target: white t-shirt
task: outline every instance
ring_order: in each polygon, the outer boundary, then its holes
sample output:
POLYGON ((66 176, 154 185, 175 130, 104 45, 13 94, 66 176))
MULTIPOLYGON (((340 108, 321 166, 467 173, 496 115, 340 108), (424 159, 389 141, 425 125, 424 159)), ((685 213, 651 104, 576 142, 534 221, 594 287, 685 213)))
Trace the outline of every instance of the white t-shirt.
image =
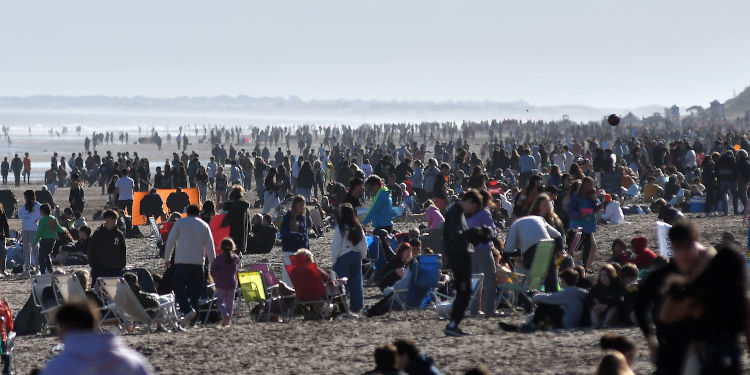
POLYGON ((115 186, 119 191, 119 195, 118 200, 133 200, 133 194, 134 180, 126 176, 122 176, 115 182, 115 186))

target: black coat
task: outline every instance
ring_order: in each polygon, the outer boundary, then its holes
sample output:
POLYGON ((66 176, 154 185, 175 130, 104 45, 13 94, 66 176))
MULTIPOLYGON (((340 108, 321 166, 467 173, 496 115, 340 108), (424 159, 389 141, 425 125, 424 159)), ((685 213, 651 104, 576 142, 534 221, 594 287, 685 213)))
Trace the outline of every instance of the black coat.
POLYGON ((230 225, 230 236, 235 243, 238 251, 245 252, 247 248, 247 241, 251 218, 249 209, 250 207, 249 203, 243 200, 235 200, 230 202, 230 206, 229 211, 222 223, 222 226, 230 225))

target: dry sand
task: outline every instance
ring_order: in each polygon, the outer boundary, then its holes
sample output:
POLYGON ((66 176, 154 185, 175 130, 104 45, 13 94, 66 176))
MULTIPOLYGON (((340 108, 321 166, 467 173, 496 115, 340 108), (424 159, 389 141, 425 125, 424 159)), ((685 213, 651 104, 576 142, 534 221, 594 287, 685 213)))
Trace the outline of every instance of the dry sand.
MULTIPOLYGON (((127 343, 146 356, 158 373, 171 374, 197 374, 220 371, 231 373, 303 374, 310 373, 343 374, 359 374, 373 367, 372 353, 376 346, 400 338, 414 339, 423 351, 433 356, 444 374, 456 374, 481 363, 493 373, 546 374, 589 373, 601 357, 597 342, 604 333, 612 331, 632 337, 640 347, 634 369, 639 375, 654 371, 648 360, 644 339, 637 328, 610 330, 581 330, 524 334, 501 332, 497 325, 498 319, 467 318, 463 326, 474 335, 460 338, 446 338, 442 331, 446 323, 432 311, 395 312, 382 317, 317 322, 295 318, 289 323, 255 323, 249 319, 247 306, 240 305, 236 311, 240 319, 229 329, 223 329, 216 325, 200 326, 187 332, 134 334, 124 336, 127 343)), ((651 249, 656 249, 654 222, 657 216, 651 214, 628 218, 633 224, 616 226, 601 226, 596 235, 599 246, 599 254, 594 269, 598 269, 611 254, 609 248, 613 238, 629 239, 637 235, 647 236, 651 249)), ((42 368, 58 341, 55 336, 25 336, 16 341, 14 365, 18 374, 25 374, 35 368, 42 368)), ((743 243, 747 232, 738 216, 697 219, 702 230, 704 243, 717 243, 723 231, 730 231, 743 243)), ((20 309, 30 294, 29 278, 10 276, 0 280, 0 295, 7 298, 14 313, 20 309)), ((146 267, 156 272, 163 272, 163 264, 147 246, 144 239, 127 239, 129 265, 146 267)), ((310 240, 312 251, 323 267, 330 267, 330 244, 332 231, 321 238, 310 240)), ((87 204, 84 214, 88 219, 106 200, 97 187, 86 189, 87 204)), ((281 264, 280 250, 277 246, 271 254, 249 256, 248 262, 268 262, 279 273, 281 264)), ((371 305, 379 299, 378 288, 367 288, 365 305, 371 305)), ((63 203, 67 201, 68 188, 59 189, 55 196, 56 201, 63 203)), ((523 315, 517 312, 503 320, 521 322, 523 315)), ((20 229, 20 221, 14 218, 10 223, 12 228, 20 229)), ((130 146, 130 151, 155 146, 130 146)), ((89 225, 95 228, 101 223, 89 221, 89 225)), ((23 189, 13 188, 20 198, 23 189)), ((407 224, 398 224, 396 228, 405 229, 407 224)), ((205 146, 201 153, 208 155, 205 146)), ((142 227, 145 235, 149 229, 142 227)), ((64 267, 69 271, 76 267, 64 267)), ((743 362, 749 362, 746 354, 743 362)))

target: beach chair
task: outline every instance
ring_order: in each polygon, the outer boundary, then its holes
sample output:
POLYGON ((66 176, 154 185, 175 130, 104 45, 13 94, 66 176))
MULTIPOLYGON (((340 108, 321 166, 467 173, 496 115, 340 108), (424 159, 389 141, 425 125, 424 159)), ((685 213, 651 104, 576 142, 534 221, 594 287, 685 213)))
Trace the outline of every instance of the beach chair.
POLYGON ((404 289, 393 289, 394 296, 391 301, 389 312, 392 311, 395 302, 404 310, 411 308, 415 309, 424 308, 431 302, 436 300, 435 291, 439 284, 441 273, 441 256, 438 254, 425 254, 417 257, 412 266, 409 279, 408 288, 404 289))
POLYGON ((307 257, 303 255, 294 255, 290 257, 291 264, 285 266, 295 288, 295 297, 294 302, 287 314, 287 321, 289 321, 297 306, 302 306, 310 308, 314 316, 321 319, 326 317, 324 313, 326 307, 337 303, 347 312, 349 312, 345 299, 346 294, 345 289, 345 285, 346 279, 332 280, 332 284, 329 289, 324 284, 316 264, 309 261, 307 257))
POLYGON ((203 316, 202 322, 204 325, 208 323, 211 313, 215 311, 215 312, 219 313, 217 302, 218 301, 215 283, 206 285, 206 296, 199 298, 199 306, 197 311, 198 317, 203 316), (207 292, 213 289, 213 292, 209 297, 207 292))
POLYGON ((518 266, 511 277, 512 281, 507 281, 497 286, 499 303, 503 301, 512 307, 516 307, 518 296, 523 297, 533 307, 533 302, 527 292, 531 290, 539 290, 543 285, 552 257, 554 250, 554 240, 550 239, 544 239, 537 244, 536 250, 530 270, 522 270, 518 266))
POLYGON ((44 334, 47 330, 55 327, 54 316, 59 307, 56 297, 54 302, 43 300, 43 291, 48 287, 52 289, 53 283, 52 274, 43 274, 39 275, 31 276, 32 291, 32 295, 34 303, 39 309, 44 321, 39 334, 44 334))
MULTIPOLYGON (((61 305, 75 301, 88 301, 88 297, 80 284, 79 280, 72 274, 63 274, 59 275, 53 275, 52 278, 53 287, 59 305, 61 305)), ((103 306, 98 308, 101 314, 101 318, 99 322, 100 330, 103 323, 116 321, 116 320, 112 312, 105 306, 103 306)))
POLYGON ((363 280, 367 280, 368 282, 372 282, 377 270, 385 265, 387 261, 384 253, 381 248, 379 236, 371 235, 366 235, 367 247, 368 248, 366 262, 363 266, 363 280))
POLYGON ((148 220, 149 226, 151 230, 150 234, 145 238, 147 238, 149 247, 158 255, 160 253, 159 249, 160 245, 164 244, 160 231, 159 227, 154 217, 149 217, 148 220))
POLYGON ((143 307, 124 279, 119 277, 102 277, 98 279, 98 289, 103 300, 111 302, 114 315, 118 321, 120 328, 124 330, 131 323, 135 325, 138 323, 146 325, 148 331, 152 331, 152 327, 157 326, 167 330, 171 328, 182 330, 178 320, 175 306, 174 293, 165 296, 164 301, 160 301, 160 306, 158 307, 147 309, 143 307))
POLYGON ((578 226, 575 230, 575 234, 572 240, 568 249, 568 253, 571 257, 575 257, 576 253, 582 250, 583 244, 581 240, 582 234, 582 228, 578 226))
MULTIPOLYGON (((274 305, 278 307, 279 313, 283 314, 286 310, 285 297, 281 296, 279 283, 275 275, 271 270, 269 264, 260 264, 251 264, 247 267, 251 270, 260 272, 262 278, 262 282, 265 295, 264 305, 264 309, 266 313, 266 321, 270 320, 274 305)), ((259 311, 257 320, 259 320, 263 310, 259 311)), ((288 298, 294 298, 294 296, 289 296, 288 298)))
MULTIPOLYGON (((455 290, 451 295, 447 295, 438 292, 434 292, 436 297, 443 300, 435 304, 436 313, 442 318, 449 318, 451 313, 452 306, 456 297, 455 290)), ((471 306, 480 302, 483 289, 483 282, 485 275, 482 273, 476 273, 471 275, 471 294, 468 306, 471 306)))
MULTIPOLYGON (((264 286, 261 272, 256 270, 249 271, 242 271, 238 272, 238 278, 241 291, 241 295, 247 307, 251 319, 253 319, 251 304, 254 303, 260 304, 266 302, 267 298, 266 291, 264 286)), ((263 310, 260 310, 256 319, 258 321, 263 310)), ((270 318, 270 308, 269 310, 269 320, 270 318)))
POLYGON ((320 212, 317 208, 314 207, 308 210, 310 219, 312 223, 312 227, 314 231, 315 231, 317 235, 322 235, 324 231, 328 231, 328 227, 325 221, 320 212))

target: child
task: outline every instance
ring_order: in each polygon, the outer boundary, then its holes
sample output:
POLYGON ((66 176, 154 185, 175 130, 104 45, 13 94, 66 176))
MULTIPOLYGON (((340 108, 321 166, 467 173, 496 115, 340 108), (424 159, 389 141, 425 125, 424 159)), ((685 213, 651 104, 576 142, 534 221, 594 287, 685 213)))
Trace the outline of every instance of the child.
POLYGON ((234 241, 228 237, 222 240, 220 247, 223 253, 216 258, 211 266, 210 274, 214 280, 216 288, 217 306, 222 316, 222 327, 229 327, 233 313, 235 291, 237 287, 237 275, 239 264, 239 258, 236 254, 236 247, 234 241))
POLYGON ((425 217, 427 221, 428 228, 437 228, 442 227, 445 220, 443 216, 438 208, 430 198, 424 203, 425 213, 425 217))
POLYGON ((632 257, 630 252, 627 247, 624 241, 618 238, 614 240, 611 247, 612 251, 612 256, 611 261, 621 264, 625 264, 631 262, 632 257))
POLYGON ((587 296, 587 302, 590 307, 590 316, 592 327, 596 328, 612 326, 617 323, 618 317, 618 309, 621 305, 625 291, 624 286, 619 282, 615 268, 612 265, 608 264, 601 269, 596 283, 587 296))

